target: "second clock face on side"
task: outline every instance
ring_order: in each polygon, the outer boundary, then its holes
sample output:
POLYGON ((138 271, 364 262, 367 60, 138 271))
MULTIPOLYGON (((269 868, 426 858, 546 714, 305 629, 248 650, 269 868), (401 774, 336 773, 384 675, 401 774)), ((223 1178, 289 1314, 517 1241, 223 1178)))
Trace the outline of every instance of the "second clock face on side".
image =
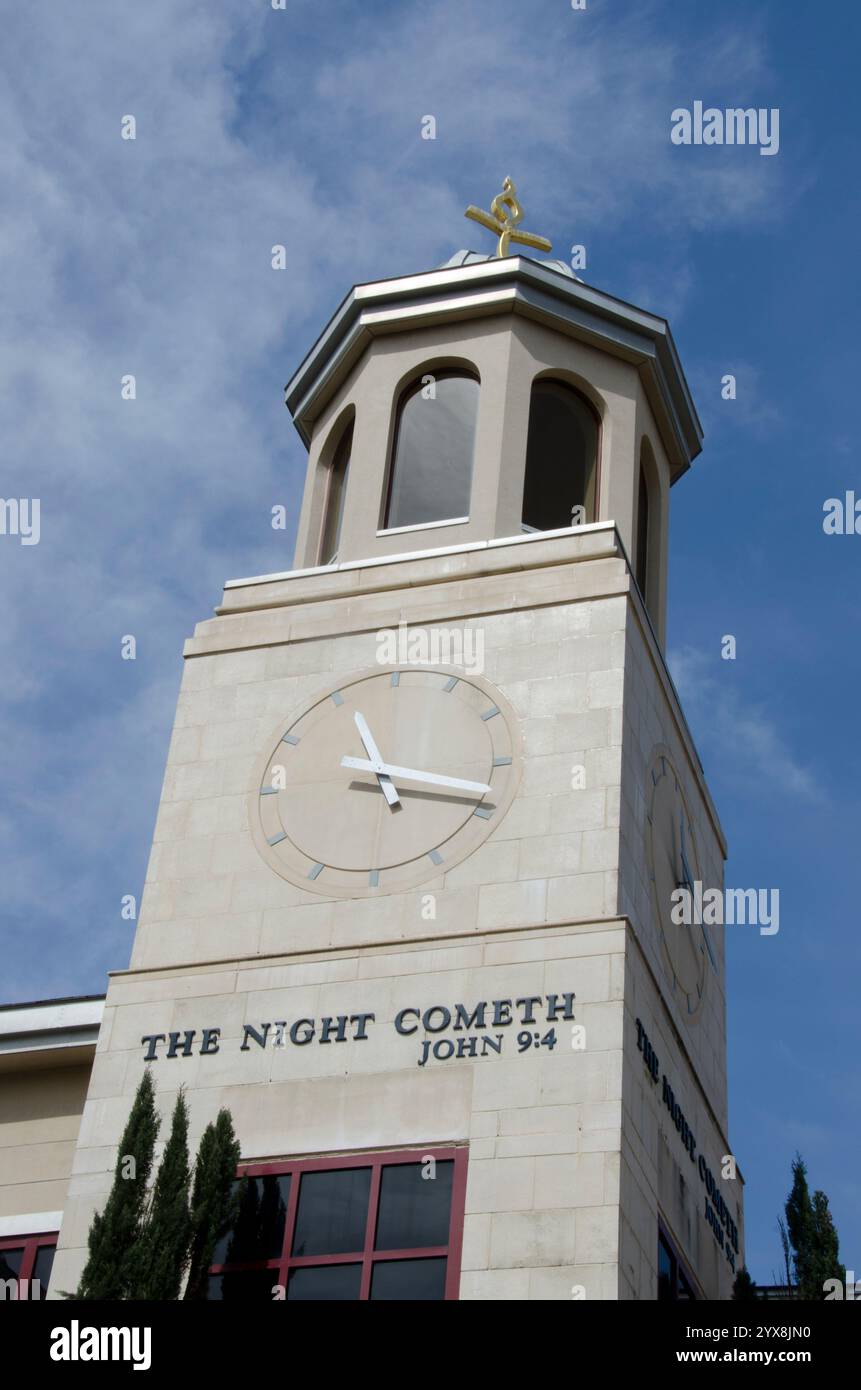
POLYGON ((448 670, 419 668, 377 670, 345 680, 317 697, 290 719, 267 754, 252 798, 251 819, 257 847, 274 870, 297 885, 329 897, 370 896, 406 889, 445 872, 477 848, 497 826, 514 797, 520 763, 514 716, 499 692, 480 679, 448 670))
POLYGON ((707 979, 707 943, 702 927, 695 923, 677 923, 672 920, 673 894, 679 887, 688 890, 690 904, 700 874, 692 825, 679 780, 668 756, 658 751, 653 759, 650 776, 651 790, 648 827, 649 859, 651 867, 653 907, 660 937, 663 962, 673 994, 684 1014, 690 1018, 697 1016, 702 1005, 707 979))

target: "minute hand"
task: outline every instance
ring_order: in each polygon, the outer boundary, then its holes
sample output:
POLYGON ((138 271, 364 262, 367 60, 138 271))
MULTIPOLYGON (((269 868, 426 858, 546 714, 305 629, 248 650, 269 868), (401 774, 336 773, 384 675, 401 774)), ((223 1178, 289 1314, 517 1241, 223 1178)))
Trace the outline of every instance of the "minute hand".
POLYGON ((417 782, 485 794, 491 790, 490 785, 481 783, 388 764, 376 765, 373 762, 344 755, 341 761, 341 766, 353 769, 374 772, 403 780, 417 782))

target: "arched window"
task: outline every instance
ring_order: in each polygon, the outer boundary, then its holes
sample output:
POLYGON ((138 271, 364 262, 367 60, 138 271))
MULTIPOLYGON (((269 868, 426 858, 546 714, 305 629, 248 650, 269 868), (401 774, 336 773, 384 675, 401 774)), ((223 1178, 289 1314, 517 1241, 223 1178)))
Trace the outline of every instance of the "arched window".
POLYGON ((341 436, 328 469, 324 514, 319 563, 324 565, 334 563, 337 559, 343 517, 345 494, 351 454, 353 433, 352 419, 341 436))
POLYGON ((552 530, 595 520, 598 437, 598 420, 593 410, 575 390, 563 383, 548 378, 534 382, 531 395, 522 517, 523 530, 552 530))
POLYGON ((644 468, 641 460, 639 472, 636 543, 635 577, 643 599, 647 599, 649 541, 649 492, 644 468))
POLYGON ((386 529, 464 518, 469 515, 479 384, 475 377, 464 372, 443 371, 433 374, 427 373, 409 386, 399 399, 387 496, 383 524, 386 529))

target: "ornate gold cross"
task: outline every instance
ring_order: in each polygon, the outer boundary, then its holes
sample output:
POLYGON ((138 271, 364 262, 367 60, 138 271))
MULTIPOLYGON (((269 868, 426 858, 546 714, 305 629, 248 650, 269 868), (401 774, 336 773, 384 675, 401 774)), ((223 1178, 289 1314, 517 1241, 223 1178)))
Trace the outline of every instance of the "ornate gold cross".
POLYGON ((499 236, 496 257, 505 257, 509 255, 509 245, 512 241, 548 252, 552 249, 551 242, 544 237, 516 230, 523 218, 523 211, 516 195, 516 188, 511 178, 505 177, 502 192, 493 199, 489 214, 471 204, 466 210, 465 216, 474 220, 499 236))

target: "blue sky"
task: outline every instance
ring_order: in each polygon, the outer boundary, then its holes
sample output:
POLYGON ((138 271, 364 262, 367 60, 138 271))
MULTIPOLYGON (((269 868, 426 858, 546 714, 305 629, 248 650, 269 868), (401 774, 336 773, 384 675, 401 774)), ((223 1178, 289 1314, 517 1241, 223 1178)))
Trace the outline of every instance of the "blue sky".
POLYGON ((824 536, 822 502, 861 485, 858 457, 858 7, 851 0, 591 1, 578 13, 567 0, 289 1, 283 13, 264 0, 151 0, 140 6, 85 0, 73 7, 15 6, 4 18, 1 179, 12 215, 0 233, 5 264, 1 495, 42 499, 40 544, 0 536, 0 854, 4 1000, 102 991, 107 970, 127 964, 131 925, 120 920, 119 899, 142 886, 178 687, 183 639, 218 601, 225 578, 289 568, 293 536, 270 529, 271 506, 284 502, 295 520, 305 456, 282 403, 283 383, 352 283, 434 267, 463 245, 484 250, 486 234, 462 218, 467 202, 485 205, 509 172, 528 211, 524 224, 553 238, 555 255, 585 243, 588 282, 669 317, 706 430, 706 450, 672 495, 669 654, 730 845, 727 884, 780 889, 780 933, 771 939, 737 928, 729 943, 730 1133, 746 1177, 748 1264, 762 1282, 780 1267, 775 1226, 796 1148, 832 1201, 846 1264, 861 1269, 858 867, 861 536, 824 536), (767 159, 750 147, 675 147, 668 139, 673 108, 706 105, 780 108, 780 153, 767 159), (720 377, 737 375, 738 400, 721 401, 720 377), (120 400, 119 378, 136 375, 137 401, 120 400), (271 271, 272 244, 287 246, 288 270, 271 271), (120 637, 136 635, 137 661, 120 660, 120 637), (737 636, 737 661, 720 660, 723 634, 737 636), (423 115, 437 117, 437 140, 419 138, 423 115), (120 140, 120 118, 136 117, 137 140, 120 140))

